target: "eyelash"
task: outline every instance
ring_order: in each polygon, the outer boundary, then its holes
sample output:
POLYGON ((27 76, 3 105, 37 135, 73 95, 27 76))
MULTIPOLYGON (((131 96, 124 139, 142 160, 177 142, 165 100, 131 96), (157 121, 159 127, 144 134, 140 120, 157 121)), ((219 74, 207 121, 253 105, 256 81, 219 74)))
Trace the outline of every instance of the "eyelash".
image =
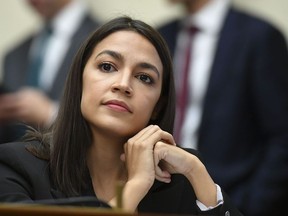
MULTIPOLYGON (((142 73, 136 75, 135 77, 145 84, 150 85, 154 84, 155 83, 153 78, 149 75, 145 73, 142 72, 142 73), (149 81, 148 82, 141 79, 142 78, 144 78, 144 76, 146 80, 148 77, 149 81)), ((113 64, 105 62, 104 63, 100 63, 98 66, 98 68, 102 71, 107 73, 115 71, 117 70, 115 66, 113 66, 113 64), (110 71, 108 68, 108 70, 103 67, 108 66, 110 67, 110 71), (111 70, 112 68, 112 71, 111 70)))
POLYGON ((111 67, 112 68, 114 72, 116 69, 111 63, 102 63, 98 65, 98 67, 101 71, 106 72, 112 72, 103 68, 106 66, 109 66, 111 71, 111 67))
POLYGON ((154 79, 149 75, 145 73, 140 73, 142 74, 138 74, 136 77, 140 80, 146 84, 150 85, 154 84, 154 79), (147 80, 147 78, 151 81, 146 82, 148 81, 145 81, 141 80, 141 76, 143 78, 144 75, 147 80))

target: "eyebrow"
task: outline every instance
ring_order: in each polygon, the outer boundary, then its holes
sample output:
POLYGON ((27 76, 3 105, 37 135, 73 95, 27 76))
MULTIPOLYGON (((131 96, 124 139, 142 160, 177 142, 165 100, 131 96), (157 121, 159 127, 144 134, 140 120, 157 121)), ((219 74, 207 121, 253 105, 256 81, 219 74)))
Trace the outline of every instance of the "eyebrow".
POLYGON ((143 62, 144 63, 140 63, 139 65, 141 68, 150 69, 156 73, 159 79, 160 75, 160 74, 157 68, 153 65, 152 64, 143 62))
POLYGON ((120 53, 113 51, 109 50, 105 50, 101 52, 94 58, 100 57, 98 56, 105 55, 103 54, 109 55, 118 60, 119 60, 123 61, 124 59, 124 58, 120 53))
MULTIPOLYGON (((118 60, 123 61, 124 59, 123 55, 120 54, 120 53, 110 50, 105 50, 101 52, 94 58, 96 58, 102 55, 109 55, 118 60)), ((153 65, 149 63, 145 62, 142 62, 138 64, 139 67, 140 65, 140 67, 145 69, 149 69, 153 71, 157 74, 158 78, 160 77, 160 73, 157 68, 153 65)))

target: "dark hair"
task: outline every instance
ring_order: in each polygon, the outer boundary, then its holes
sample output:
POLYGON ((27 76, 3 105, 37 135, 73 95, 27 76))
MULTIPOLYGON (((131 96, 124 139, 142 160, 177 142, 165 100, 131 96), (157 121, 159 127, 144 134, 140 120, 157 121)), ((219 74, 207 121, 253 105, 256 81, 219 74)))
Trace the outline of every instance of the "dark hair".
POLYGON ((88 149, 92 142, 92 138, 91 131, 86 121, 81 114, 80 104, 82 92, 82 76, 84 68, 93 51, 94 47, 105 38, 112 33, 123 30, 132 31, 137 32, 151 42, 156 49, 163 65, 163 77, 161 95, 156 107, 156 116, 148 123, 158 125, 164 130, 173 133, 173 129, 175 110, 175 94, 173 72, 170 54, 165 42, 158 32, 150 26, 141 21, 132 19, 129 17, 120 17, 110 21, 100 27, 82 44, 75 57, 66 81, 63 98, 61 102, 59 112, 51 131, 46 134, 51 138, 43 140, 48 140, 51 142, 50 163, 50 167, 52 178, 58 189, 69 196, 78 196, 85 185, 83 180, 87 173, 86 157, 88 149))

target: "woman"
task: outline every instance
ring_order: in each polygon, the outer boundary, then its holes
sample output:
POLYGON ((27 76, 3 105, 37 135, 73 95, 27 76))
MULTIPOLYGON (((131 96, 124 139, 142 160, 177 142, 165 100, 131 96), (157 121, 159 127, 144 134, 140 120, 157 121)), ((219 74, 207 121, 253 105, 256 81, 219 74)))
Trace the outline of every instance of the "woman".
POLYGON ((57 119, 51 130, 42 135, 36 132, 28 134, 26 138, 26 146, 21 143, 12 143, 0 146, 0 201, 21 201, 49 199, 55 199, 67 197, 95 196, 115 207, 115 183, 120 180, 124 182, 123 199, 123 208, 128 211, 172 213, 225 215, 228 211, 232 215, 240 215, 217 185, 213 181, 193 150, 186 151, 176 146, 172 135, 174 118, 175 102, 173 74, 170 56, 165 43, 155 30, 143 22, 126 17, 121 17, 111 21, 101 27, 82 45, 75 58, 68 77, 64 94, 57 119))

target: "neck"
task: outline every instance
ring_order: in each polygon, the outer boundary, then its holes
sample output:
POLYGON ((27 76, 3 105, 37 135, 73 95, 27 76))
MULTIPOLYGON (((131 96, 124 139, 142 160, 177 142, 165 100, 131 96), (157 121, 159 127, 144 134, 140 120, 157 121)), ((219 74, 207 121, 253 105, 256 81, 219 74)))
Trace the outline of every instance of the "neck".
POLYGON ((112 143, 111 140, 103 139, 102 140, 98 139, 96 140, 98 141, 94 141, 90 148, 88 152, 87 158, 88 158, 87 162, 90 172, 93 173, 92 171, 96 169, 97 173, 102 173, 99 171, 105 171, 105 174, 110 174, 113 172, 117 172, 117 170, 123 166, 123 162, 120 160, 120 156, 123 152, 123 143, 118 143, 120 142, 114 143, 116 142, 112 143))
POLYGON ((185 1, 185 7, 188 13, 191 14, 195 13, 202 9, 209 1, 212 1, 210 0, 192 0, 194 1, 187 0, 189 1, 185 1))
POLYGON ((87 160, 87 164, 90 174, 92 180, 93 186, 94 191, 98 198, 108 202, 115 196, 115 188, 118 181, 126 181, 127 175, 125 165, 120 159, 120 156, 123 152, 123 143, 115 142, 110 141, 112 140, 102 139, 98 138, 96 142, 95 140, 88 152, 87 160))

